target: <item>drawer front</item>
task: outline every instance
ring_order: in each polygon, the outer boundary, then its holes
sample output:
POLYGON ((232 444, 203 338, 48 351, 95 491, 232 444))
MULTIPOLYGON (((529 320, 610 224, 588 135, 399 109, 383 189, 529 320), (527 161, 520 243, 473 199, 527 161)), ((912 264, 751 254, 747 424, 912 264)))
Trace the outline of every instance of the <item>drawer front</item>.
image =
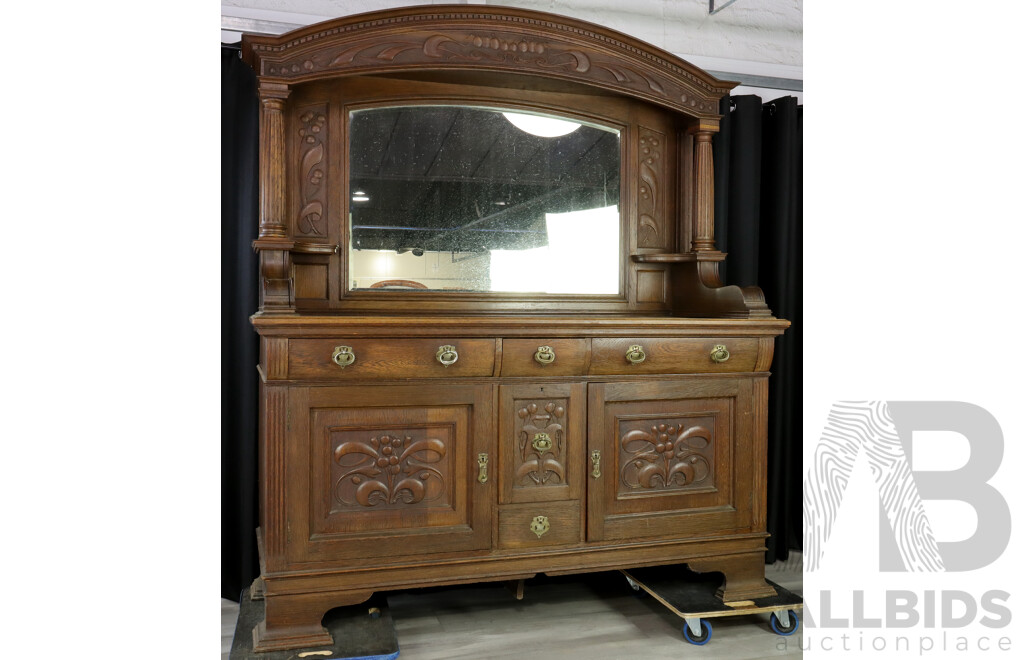
POLYGON ((516 549, 523 548, 541 548, 549 546, 577 544, 582 540, 580 506, 580 501, 561 501, 555 502, 499 506, 499 547, 516 549))
POLYGON ((503 339, 501 370, 501 376, 528 376, 532 377, 545 376, 584 375, 588 350, 586 339, 549 339, 539 338, 537 339, 503 339), (551 351, 541 351, 545 347, 551 351))
MULTIPOLYGON (((495 341, 491 339, 391 339, 369 338, 336 338, 324 339, 297 338, 289 340, 288 377, 292 379, 316 379, 349 380, 364 378, 391 378, 395 379, 492 376, 494 368, 495 341), (458 358, 447 367, 436 357, 441 346, 453 346, 458 358), (341 362, 350 362, 342 368, 332 357, 339 346, 350 348, 351 358, 340 357, 341 362)), ((450 362, 452 356, 446 354, 445 359, 450 362)))
MULTIPOLYGON (((593 343, 593 354, 589 374, 597 374, 710 373, 751 372, 755 370, 758 352, 758 338, 733 338, 723 337, 702 339, 638 338, 630 339, 608 338, 594 338, 593 343), (717 346, 724 346, 729 356, 723 361, 717 362, 711 357, 717 346), (633 346, 639 346, 641 351, 632 351, 633 346), (634 363, 626 356, 631 353, 634 363)), ((725 353, 718 352, 717 358, 721 359, 725 353)))

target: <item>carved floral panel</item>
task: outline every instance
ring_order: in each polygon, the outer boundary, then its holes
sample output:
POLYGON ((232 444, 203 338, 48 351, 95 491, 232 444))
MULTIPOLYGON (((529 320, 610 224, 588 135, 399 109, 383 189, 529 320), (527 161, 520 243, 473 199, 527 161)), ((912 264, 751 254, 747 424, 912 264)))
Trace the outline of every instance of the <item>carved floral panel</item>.
POLYGON ((300 184, 299 188, 300 208, 296 223, 296 236, 326 236, 326 192, 328 187, 326 182, 328 162, 327 157, 328 136, 327 131, 327 109, 325 105, 308 109, 299 116, 300 125, 298 129, 300 163, 299 168, 300 184))
POLYGON ((451 500, 450 487, 452 460, 450 448, 451 427, 430 427, 426 428, 391 429, 375 432, 371 429, 359 430, 328 429, 333 453, 331 463, 332 511, 370 509, 401 509, 420 506, 448 506, 451 500))
POLYGON ((665 135, 642 126, 639 133, 639 154, 638 171, 639 175, 638 202, 639 225, 638 248, 669 248, 669 233, 666 221, 665 204, 665 173, 664 163, 665 135))
POLYGON ((714 486, 714 416, 702 417, 685 417, 657 420, 632 420, 620 423, 619 458, 619 493, 629 493, 683 491, 690 489, 701 489, 714 486))
POLYGON ((517 400, 515 427, 516 451, 514 459, 514 488, 533 488, 566 484, 566 412, 568 403, 566 399, 542 400, 517 400))

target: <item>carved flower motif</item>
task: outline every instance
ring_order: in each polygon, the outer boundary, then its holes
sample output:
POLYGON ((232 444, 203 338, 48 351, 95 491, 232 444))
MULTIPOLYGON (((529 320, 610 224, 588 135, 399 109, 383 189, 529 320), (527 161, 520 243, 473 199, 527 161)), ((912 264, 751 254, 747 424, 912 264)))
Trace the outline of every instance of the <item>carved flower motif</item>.
POLYGON ((527 478, 538 485, 543 485, 553 479, 565 483, 565 469, 559 459, 563 451, 564 430, 560 420, 565 416, 565 408, 554 402, 548 402, 540 406, 534 401, 516 411, 517 415, 523 422, 519 432, 519 449, 522 462, 517 469, 515 477, 516 483, 527 478), (531 441, 540 433, 546 433, 553 441, 549 449, 539 450, 531 441))
POLYGON ((682 426, 663 423, 650 426, 650 430, 631 430, 620 439, 623 454, 622 483, 630 488, 664 488, 674 485, 681 486, 699 483, 707 479, 711 472, 711 466, 703 451, 711 447, 711 433, 706 427, 696 425, 684 430, 682 426))
POLYGON ((440 439, 430 438, 414 441, 411 436, 400 437, 382 433, 366 442, 344 442, 334 450, 334 462, 347 470, 336 483, 335 494, 339 501, 348 505, 357 504, 368 507, 384 504, 410 504, 437 499, 443 490, 443 476, 440 471, 426 464, 440 462, 446 454, 445 444, 440 439))

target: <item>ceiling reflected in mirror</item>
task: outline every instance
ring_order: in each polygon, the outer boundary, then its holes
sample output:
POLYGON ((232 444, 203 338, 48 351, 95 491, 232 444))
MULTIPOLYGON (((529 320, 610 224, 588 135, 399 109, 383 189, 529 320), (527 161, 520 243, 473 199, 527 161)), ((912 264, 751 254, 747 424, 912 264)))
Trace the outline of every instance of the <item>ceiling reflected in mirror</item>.
POLYGON ((349 193, 350 197, 349 289, 357 290, 433 290, 485 292, 620 294, 620 143, 618 130, 534 113, 464 106, 403 106, 358 110, 350 113, 349 193))

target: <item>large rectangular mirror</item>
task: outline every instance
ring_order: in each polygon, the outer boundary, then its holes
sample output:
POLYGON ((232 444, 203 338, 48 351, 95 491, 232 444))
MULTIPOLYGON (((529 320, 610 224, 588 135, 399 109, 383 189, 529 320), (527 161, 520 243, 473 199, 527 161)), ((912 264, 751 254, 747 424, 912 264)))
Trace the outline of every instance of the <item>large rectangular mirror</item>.
POLYGON ((350 113, 349 191, 349 289, 354 290, 422 289, 446 291, 569 294, 620 294, 620 138, 618 130, 543 115, 467 106, 402 106, 357 110, 350 113))

